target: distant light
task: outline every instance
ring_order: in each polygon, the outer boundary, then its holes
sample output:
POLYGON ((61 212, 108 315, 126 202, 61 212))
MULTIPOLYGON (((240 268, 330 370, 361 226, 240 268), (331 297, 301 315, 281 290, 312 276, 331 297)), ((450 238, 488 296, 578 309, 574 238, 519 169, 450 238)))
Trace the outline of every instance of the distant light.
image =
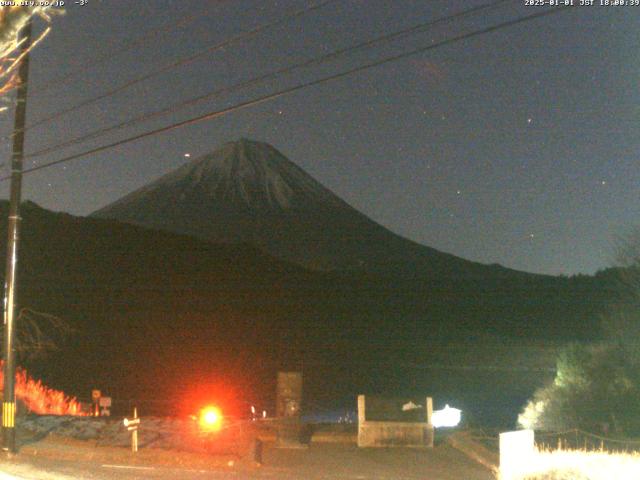
POLYGON ((454 408, 452 408, 447 404, 444 409, 434 411, 432 415, 432 424, 434 428, 449 427, 455 427, 460 423, 461 419, 461 410, 454 408))
POLYGON ((190 158, 191 156, 191 154, 189 153, 185 153, 184 156, 186 158, 190 158))

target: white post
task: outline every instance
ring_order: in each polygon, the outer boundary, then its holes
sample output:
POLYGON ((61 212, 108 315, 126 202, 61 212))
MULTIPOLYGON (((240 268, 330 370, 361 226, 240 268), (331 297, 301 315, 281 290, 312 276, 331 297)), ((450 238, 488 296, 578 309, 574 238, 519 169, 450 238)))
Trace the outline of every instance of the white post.
POLYGON ((533 466, 535 459, 534 430, 521 430, 517 431, 500 433, 499 437, 500 457, 500 476, 501 480, 507 480, 518 479, 529 472, 533 466))
MULTIPOLYGON (((138 451, 138 426, 136 425, 134 429, 132 431, 132 437, 131 442, 132 452, 135 453, 138 451)), ((138 418, 137 413, 137 409, 135 406, 134 409, 133 416, 134 420, 138 418)))
POLYGON ((366 414, 365 413, 365 395, 358 395, 357 399, 358 407, 358 429, 357 444, 359 448, 365 446, 365 437, 364 437, 366 414))
POLYGON ((362 425, 365 421, 365 395, 358 395, 358 423, 362 425))

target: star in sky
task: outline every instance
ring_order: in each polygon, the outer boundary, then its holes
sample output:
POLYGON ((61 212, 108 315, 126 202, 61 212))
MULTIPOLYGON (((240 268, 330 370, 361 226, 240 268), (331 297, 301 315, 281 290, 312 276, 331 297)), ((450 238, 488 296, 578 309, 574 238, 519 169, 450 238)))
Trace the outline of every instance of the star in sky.
MULTIPOLYGON (((640 179, 636 163, 640 139, 634 134, 638 107, 633 81, 640 65, 636 57, 623 54, 638 34, 636 18, 616 9, 589 8, 538 19, 372 69, 216 119, 122 145, 116 153, 97 154, 25 177, 23 197, 51 209, 84 216, 143 186, 196 156, 243 136, 270 143, 332 191, 394 232, 416 241, 474 261, 505 263, 508 267, 541 273, 590 273, 610 265, 609 246, 613 236, 640 222, 636 209, 630 209, 640 179), (545 233, 545 245, 539 251, 507 249, 509 238, 529 239, 530 226, 547 224, 552 217, 562 227, 545 233), (417 218, 435 204, 445 204, 453 193, 467 207, 464 214, 429 216, 411 224, 403 218, 417 218), (425 188, 425 182, 412 181, 423 173, 449 188, 425 188), (543 32, 553 50, 531 40, 535 31, 543 32), (590 196, 596 187, 607 199, 593 206, 590 196), (522 192, 535 185, 535 201, 522 201, 522 192), (493 206, 499 204, 509 222, 495 216, 493 206), (378 192, 384 192, 393 202, 376 202, 378 192), (128 175, 122 175, 124 165, 135 165, 128 175), (617 89, 607 84, 608 78, 616 78, 617 89), (334 175, 337 163, 341 165, 341 177, 334 175)), ((317 9, 277 28, 264 30, 239 44, 180 67, 171 75, 158 76, 148 90, 111 96, 94 110, 84 108, 28 132, 26 151, 33 152, 128 118, 136 112, 184 101, 198 92, 235 84, 231 71, 248 80, 305 58, 309 59, 444 15, 438 2, 396 2, 390 11, 382 0, 368 0, 366 9, 317 9)), ((104 92, 139 73, 140 58, 150 71, 172 59, 186 58, 203 48, 282 15, 296 1, 253 2, 259 7, 239 16, 232 2, 219 2, 193 24, 200 37, 179 30, 160 52, 155 44, 140 43, 112 63, 99 64, 75 76, 76 82, 61 83, 51 95, 38 95, 38 89, 74 70, 73 62, 91 62, 93 57, 111 53, 115 30, 144 34, 188 7, 207 2, 155 0, 152 12, 141 2, 131 2, 132 15, 122 16, 117 2, 92 2, 88 8, 70 9, 32 56, 28 124, 104 92), (84 45, 69 58, 68 45, 84 45)), ((384 46, 359 51, 360 57, 335 58, 335 73, 391 54, 384 46)), ((443 39, 449 34, 443 31, 433 36, 408 35, 397 47, 409 50, 443 39)), ((330 73, 321 68, 289 76, 292 85, 330 73)), ((24 165, 39 166, 67 154, 66 150, 40 159, 27 158, 24 165)), ((0 116, 1 134, 12 135, 11 115, 0 116)), ((185 119, 180 112, 158 121, 158 127, 185 119)), ((451 11, 467 9, 467 1, 444 2, 451 11)), ((217 107, 205 103, 193 106, 195 116, 217 107)), ((491 16, 476 18, 479 29, 493 24, 491 16)), ((529 15, 525 8, 515 8, 508 15, 529 15)), ((100 138, 85 149, 112 141, 100 138)), ((249 101, 255 95, 247 90, 241 97, 249 101)), ((273 85, 264 87, 265 94, 280 88, 273 85)), ((0 145, 6 157, 11 144, 0 145)), ((123 137, 137 133, 126 128, 123 137)), ((8 182, 2 192, 8 197, 8 182)))

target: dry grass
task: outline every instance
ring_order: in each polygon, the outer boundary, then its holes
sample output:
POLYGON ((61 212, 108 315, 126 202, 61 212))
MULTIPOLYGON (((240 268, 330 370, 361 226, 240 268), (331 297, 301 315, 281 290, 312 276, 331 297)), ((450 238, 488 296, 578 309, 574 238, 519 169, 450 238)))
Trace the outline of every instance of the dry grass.
POLYGON ((552 451, 538 451, 524 476, 520 476, 517 480, 613 480, 640 479, 640 453, 633 453, 598 451, 568 450, 554 450, 552 451))

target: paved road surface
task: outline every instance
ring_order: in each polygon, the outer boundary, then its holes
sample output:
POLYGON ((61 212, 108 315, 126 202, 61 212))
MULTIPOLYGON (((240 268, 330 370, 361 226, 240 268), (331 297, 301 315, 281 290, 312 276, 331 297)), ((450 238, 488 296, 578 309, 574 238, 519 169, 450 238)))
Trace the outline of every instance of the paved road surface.
POLYGON ((322 480, 494 480, 494 476, 485 468, 474 462, 457 450, 446 444, 427 450, 403 449, 358 449, 354 444, 334 443, 311 444, 308 449, 277 449, 270 443, 265 444, 263 466, 257 466, 245 459, 187 454, 183 452, 157 451, 150 449, 141 452, 135 457, 125 449, 97 447, 89 442, 62 442, 58 439, 46 439, 22 449, 20 454, 13 458, 0 461, 0 470, 24 479, 53 480, 81 479, 112 480, 156 479, 163 480, 245 479, 322 480))

